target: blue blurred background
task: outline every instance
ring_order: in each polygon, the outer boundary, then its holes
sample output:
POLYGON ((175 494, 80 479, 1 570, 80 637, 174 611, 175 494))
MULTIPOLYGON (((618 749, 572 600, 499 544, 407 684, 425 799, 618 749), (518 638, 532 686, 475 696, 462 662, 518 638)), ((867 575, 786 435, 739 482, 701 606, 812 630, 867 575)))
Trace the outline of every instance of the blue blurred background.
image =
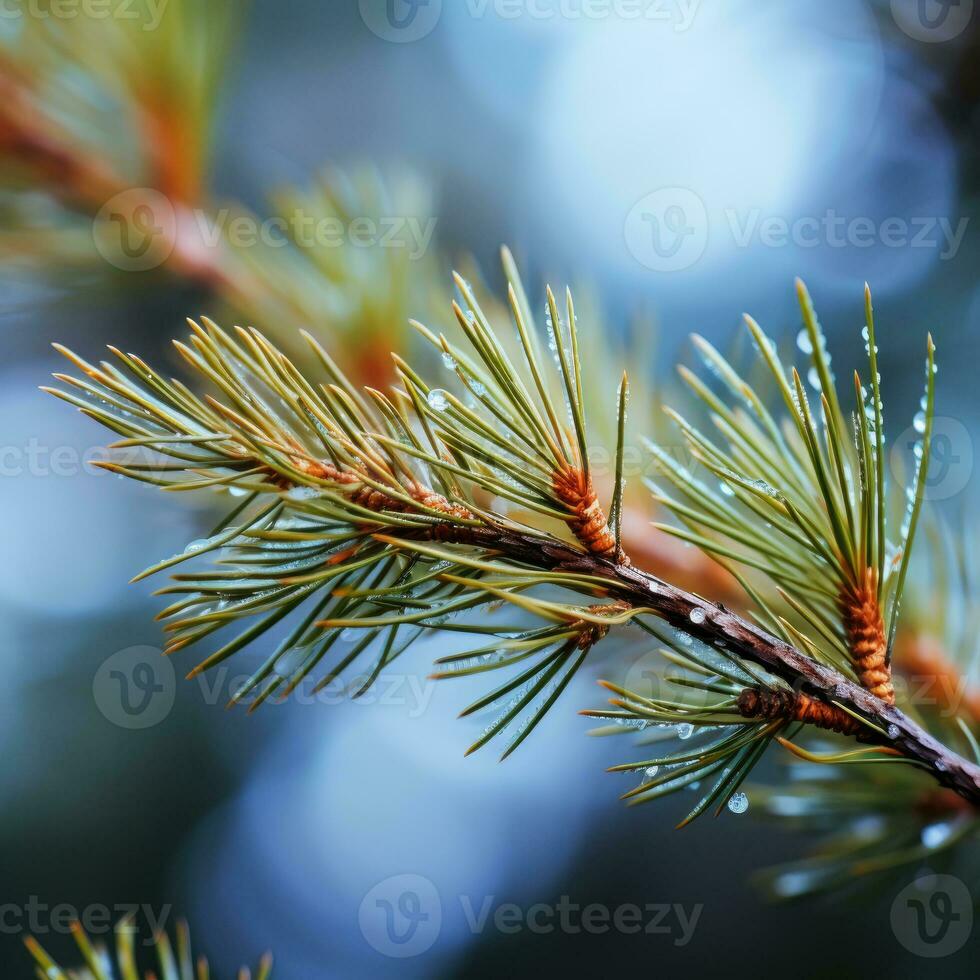
MULTIPOLYGON (((368 703, 290 703, 251 715, 222 708, 243 665, 213 679, 182 681, 194 658, 178 655, 158 720, 136 728, 104 708, 93 688, 106 659, 139 646, 161 647, 152 582, 126 586, 129 577, 209 529, 207 502, 169 498, 78 464, 105 441, 97 427, 36 390, 59 362, 47 344, 58 339, 95 358, 105 342, 161 357, 186 315, 211 312, 206 290, 149 278, 110 292, 80 277, 68 290, 11 265, 3 277, 0 407, 5 524, 0 596, 4 683, 1 689, 3 903, 142 904, 186 915, 220 975, 271 947, 282 978, 650 973, 661 975, 920 975, 922 965, 891 937, 887 898, 842 908, 835 902, 764 906, 746 880, 758 865, 798 854, 801 844, 745 817, 703 823, 679 835, 670 829, 676 807, 624 809, 615 799, 626 787, 602 769, 620 759, 573 710, 601 702, 594 675, 581 675, 534 739, 505 763, 461 756, 473 733, 454 718, 467 693, 425 681, 437 640, 412 650, 398 687, 368 703), (471 928, 464 908, 556 904, 564 894, 579 905, 667 904, 664 930, 654 935, 471 928), (432 883, 442 908, 439 934, 420 955, 395 958, 361 912, 378 883, 403 874, 432 883), (677 912, 699 917, 687 936, 677 912)), ((746 309, 775 334, 796 334, 794 275, 807 279, 839 364, 859 355, 863 282, 875 289, 886 396, 894 418, 913 416, 919 398, 925 330, 934 331, 942 364, 939 413, 962 422, 965 453, 977 428, 978 231, 980 32, 972 3, 869 2, 494 0, 254 2, 246 13, 219 103, 212 183, 217 196, 241 199, 262 214, 270 186, 308 180, 325 163, 408 168, 431 185, 440 274, 470 254, 498 287, 497 248, 506 241, 520 257, 529 283, 587 283, 602 299, 606 329, 617 330, 639 312, 657 324, 660 356, 648 369, 665 377, 694 329, 725 346, 746 309)), ((0 933, 4 976, 28 976, 16 929, 0 933)), ((942 965, 946 976, 976 975, 967 951, 942 965)), ((66 951, 70 941, 54 934, 48 945, 66 951)))

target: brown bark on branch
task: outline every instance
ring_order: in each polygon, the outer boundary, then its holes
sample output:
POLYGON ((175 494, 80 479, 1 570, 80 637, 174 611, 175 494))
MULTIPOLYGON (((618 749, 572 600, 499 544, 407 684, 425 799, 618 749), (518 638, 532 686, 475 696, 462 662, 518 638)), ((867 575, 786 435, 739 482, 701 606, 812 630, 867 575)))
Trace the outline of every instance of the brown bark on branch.
POLYGON ((541 569, 573 572, 607 579, 610 595, 633 605, 651 607, 665 622, 714 647, 722 646, 746 660, 763 667, 799 693, 853 713, 879 730, 862 739, 890 747, 926 768, 938 783, 980 807, 980 767, 947 748, 897 708, 829 667, 819 663, 749 621, 704 598, 671 585, 631 565, 618 564, 558 542, 544 542, 538 537, 497 528, 474 533, 474 540, 516 561, 541 569))

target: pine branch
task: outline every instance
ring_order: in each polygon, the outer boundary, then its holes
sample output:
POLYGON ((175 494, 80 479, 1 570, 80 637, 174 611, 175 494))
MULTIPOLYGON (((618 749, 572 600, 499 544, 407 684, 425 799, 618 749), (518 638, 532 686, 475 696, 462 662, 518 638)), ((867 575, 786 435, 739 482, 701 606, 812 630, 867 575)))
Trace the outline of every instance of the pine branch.
MULTIPOLYGON (((980 800, 980 771, 877 694, 862 652, 865 633, 880 658, 886 621, 857 616, 839 597, 869 581, 875 609, 890 598, 889 628, 894 626, 919 506, 902 532, 903 551, 878 577, 888 543, 880 538, 885 494, 875 483, 882 443, 859 422, 849 449, 837 399, 824 394, 824 440, 820 443, 797 375, 794 397, 767 339, 751 327, 782 390, 799 438, 782 434, 756 394, 720 368, 762 421, 761 428, 733 415, 746 439, 730 456, 741 472, 690 425, 680 420, 706 467, 732 487, 728 504, 653 447, 689 500, 668 502, 678 513, 742 543, 741 553, 702 533, 689 536, 705 550, 769 572, 789 608, 779 616, 746 576, 731 571, 781 637, 635 567, 623 548, 625 382, 617 402, 615 478, 608 512, 598 499, 590 467, 578 327, 570 294, 561 313, 549 289, 546 310, 554 368, 543 363, 518 290, 509 291, 517 348, 505 347, 466 281, 457 276, 454 312, 463 343, 415 325, 440 355, 454 390, 434 386, 396 356, 400 388, 359 392, 310 337, 327 381, 316 388, 259 331, 238 329, 233 337, 208 320, 177 350, 213 389, 204 399, 155 372, 137 357, 114 351, 123 366, 93 365, 65 351, 87 379, 58 376, 75 391, 53 391, 123 436, 118 449, 151 449, 150 460, 105 463, 118 473, 172 490, 233 489, 247 498, 211 537, 147 572, 218 553, 215 570, 178 573, 165 592, 180 597, 164 611, 172 653, 233 624, 253 622, 190 672, 208 670, 294 612, 300 622, 232 700, 255 692, 254 708, 272 695, 288 696, 350 630, 364 636, 318 683, 327 683, 364 653, 375 654, 368 684, 426 628, 490 634, 496 643, 452 658, 452 675, 521 668, 520 672, 466 710, 500 710, 473 749, 517 725, 507 756, 541 720, 596 644, 628 621, 658 636, 647 620, 656 616, 716 653, 716 662, 679 653, 679 665, 703 677, 675 682, 714 701, 647 698, 619 689, 618 713, 589 712, 642 727, 657 724, 729 732, 699 754, 674 756, 663 773, 635 791, 637 801, 663 795, 711 773, 720 777, 687 818, 732 795, 773 740, 805 753, 789 740, 800 725, 852 735, 872 747, 824 757, 825 763, 911 763, 974 804, 980 800), (528 631, 481 621, 455 624, 450 618, 484 609, 501 602, 538 617, 545 625, 528 631), (761 459, 786 479, 792 491, 780 492, 748 463, 761 459), (544 598, 548 589, 588 596, 586 604, 544 598), (530 523, 509 517, 504 501, 511 501, 530 523)), ((933 399, 932 348, 930 344, 923 458, 927 458, 933 399)), ((911 499, 920 500, 925 467, 920 465, 911 499)), ((722 430, 738 431, 714 405, 722 430)))

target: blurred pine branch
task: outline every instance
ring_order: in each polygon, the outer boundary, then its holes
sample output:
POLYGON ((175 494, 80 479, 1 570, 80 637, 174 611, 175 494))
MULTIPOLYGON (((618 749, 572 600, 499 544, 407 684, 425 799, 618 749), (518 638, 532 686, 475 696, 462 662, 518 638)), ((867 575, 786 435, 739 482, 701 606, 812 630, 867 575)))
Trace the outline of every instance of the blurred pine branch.
MULTIPOLYGON (((176 946, 172 945, 168 935, 162 931, 153 938, 154 956, 157 962, 157 969, 143 972, 137 961, 136 944, 136 928, 126 919, 115 927, 116 947, 114 959, 104 946, 93 943, 79 923, 72 924, 72 933, 84 965, 81 969, 67 969, 60 966, 33 937, 25 940, 27 947, 35 962, 35 972, 39 980, 142 980, 209 980, 211 975, 207 960, 203 956, 193 959, 188 927, 183 921, 177 924, 176 946)), ((272 956, 266 953, 254 974, 255 980, 270 980, 272 967, 272 956)), ((248 968, 242 967, 238 974, 238 980, 251 980, 253 975, 248 968)))
POLYGON ((218 199, 211 184, 210 153, 218 100, 229 69, 229 53, 246 17, 246 8, 188 0, 169 0, 164 6, 138 2, 128 18, 28 16, 5 20, 14 34, 0 38, 0 202, 4 217, 0 256, 62 285, 73 272, 98 276, 117 289, 144 282, 143 274, 174 277, 203 287, 232 315, 270 331, 297 358, 306 350, 293 344, 298 329, 319 329, 358 340, 349 348, 349 369, 363 381, 388 382, 387 350, 377 351, 382 337, 395 340, 410 316, 433 310, 435 275, 427 240, 421 255, 411 255, 404 242, 375 242, 369 247, 326 244, 294 234, 300 216, 305 228, 346 227, 353 221, 419 220, 430 235, 435 225, 432 196, 424 183, 407 172, 384 177, 371 167, 325 170, 308 189, 282 188, 273 195, 271 215, 259 216, 237 202, 218 199), (152 233, 154 250, 133 272, 124 243, 152 233), (244 220, 252 229, 277 228, 275 242, 258 237, 244 248, 234 233, 244 220))

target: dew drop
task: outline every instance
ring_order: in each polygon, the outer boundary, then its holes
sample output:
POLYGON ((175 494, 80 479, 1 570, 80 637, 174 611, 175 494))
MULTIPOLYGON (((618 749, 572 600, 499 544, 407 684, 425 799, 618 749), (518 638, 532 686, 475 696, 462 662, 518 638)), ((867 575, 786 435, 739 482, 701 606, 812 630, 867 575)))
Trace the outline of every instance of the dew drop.
POLYGON ((362 637, 363 631, 353 627, 346 627, 341 633, 339 639, 344 642, 351 643, 358 641, 362 637))
POLYGON ((817 391, 821 391, 821 386, 819 374, 816 367, 811 367, 808 372, 807 377, 809 384, 817 391))
POLYGON ((295 486, 288 490, 286 496, 293 500, 300 501, 313 499, 319 496, 319 492, 315 488, 303 486, 295 486))
POLYGON ((445 367, 450 370, 456 370, 456 362, 452 355, 448 352, 444 351, 441 356, 442 361, 445 367))
POLYGON ((430 408, 439 412, 445 411, 449 405, 449 400, 445 391, 441 389, 432 389, 427 396, 427 402, 430 408))
POLYGON ((209 543, 207 539, 196 539, 187 544, 184 550, 187 553, 192 553, 200 551, 206 547, 209 543))
POLYGON ((688 739, 693 735, 694 731, 693 725, 689 723, 681 723, 677 728, 677 737, 682 740, 688 739))
POLYGON ((813 353, 813 346, 807 330, 805 328, 800 330, 797 336, 797 346, 801 352, 808 355, 813 353))
POLYGON ((894 724, 890 724, 887 729, 887 734, 890 739, 895 739, 899 736, 900 732, 898 726, 894 724))
POLYGON ((782 897, 793 897, 806 893, 811 881, 811 876, 803 872, 788 872, 777 877, 774 883, 775 891, 782 897))
POLYGON ((743 792, 738 792, 731 797, 728 801, 727 806, 730 811, 735 814, 741 814, 747 812, 749 805, 749 801, 747 795, 743 792))
POLYGON ((693 624, 702 624, 705 620, 705 614, 704 610, 698 607, 694 607, 689 614, 689 618, 693 624))
POLYGON ((924 433, 926 428, 926 417, 925 412, 921 411, 915 415, 913 422, 914 430, 918 433, 924 433))
POLYGON ((941 822, 928 825, 922 829, 920 837, 922 845, 933 850, 943 845, 950 836, 952 831, 951 823, 946 822, 941 822))

